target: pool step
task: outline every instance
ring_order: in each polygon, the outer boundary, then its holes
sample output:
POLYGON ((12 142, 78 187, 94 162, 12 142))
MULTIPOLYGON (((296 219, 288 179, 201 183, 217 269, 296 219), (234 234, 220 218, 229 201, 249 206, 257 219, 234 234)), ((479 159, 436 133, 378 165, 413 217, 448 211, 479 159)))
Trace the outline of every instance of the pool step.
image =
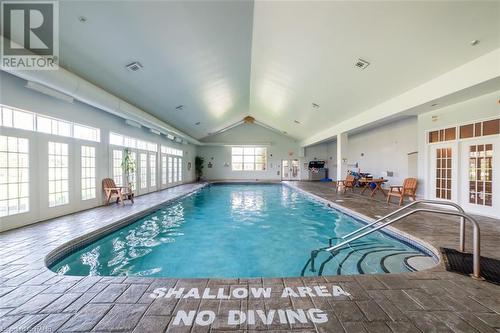
POLYGON ((431 258, 418 252, 405 249, 390 245, 381 245, 374 242, 365 241, 357 243, 353 242, 350 246, 341 250, 334 256, 328 253, 319 253, 315 263, 316 271, 311 273, 309 269, 304 272, 304 276, 323 275, 342 275, 365 274, 390 273, 396 273, 413 271, 421 269, 423 265, 427 265, 431 258))

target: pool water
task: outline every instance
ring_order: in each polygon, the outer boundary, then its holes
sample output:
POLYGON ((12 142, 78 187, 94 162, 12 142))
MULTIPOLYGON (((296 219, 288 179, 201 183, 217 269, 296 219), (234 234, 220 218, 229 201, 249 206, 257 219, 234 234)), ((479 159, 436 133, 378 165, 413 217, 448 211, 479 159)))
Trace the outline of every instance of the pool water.
MULTIPOLYGON (((284 277, 300 276, 312 250, 327 246, 329 238, 342 236, 362 226, 360 222, 349 216, 315 201, 288 186, 277 184, 223 184, 208 186, 189 196, 168 204, 151 214, 69 255, 53 265, 52 270, 65 275, 144 276, 184 278, 284 277)), ((355 242, 333 258, 326 253, 319 254, 315 264, 321 271, 312 272, 305 270, 306 275, 319 275, 360 274, 411 271, 405 259, 416 256, 428 256, 422 252, 381 232, 376 232, 355 242)))

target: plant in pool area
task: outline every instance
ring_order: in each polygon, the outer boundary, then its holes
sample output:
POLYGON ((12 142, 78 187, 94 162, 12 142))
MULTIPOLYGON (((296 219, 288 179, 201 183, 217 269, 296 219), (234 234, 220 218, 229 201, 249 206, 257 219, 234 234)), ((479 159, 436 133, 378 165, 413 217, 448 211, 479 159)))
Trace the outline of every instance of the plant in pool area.
POLYGON ((199 156, 196 156, 195 159, 195 171, 197 179, 199 182, 203 174, 204 162, 204 158, 199 156))
POLYGON ((135 184, 131 184, 133 180, 132 178, 132 174, 134 173, 136 169, 136 165, 135 161, 132 157, 131 151, 129 149, 125 149, 124 156, 121 166, 123 169, 127 178, 128 185, 129 184, 132 188, 135 184))

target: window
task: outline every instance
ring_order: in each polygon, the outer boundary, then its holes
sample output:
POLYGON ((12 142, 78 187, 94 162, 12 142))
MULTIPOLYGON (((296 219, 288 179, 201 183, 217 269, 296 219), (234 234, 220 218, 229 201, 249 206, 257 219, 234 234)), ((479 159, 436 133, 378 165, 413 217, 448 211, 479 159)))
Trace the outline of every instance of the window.
POLYGON ((113 159, 112 163, 113 169, 113 178, 116 186, 123 186, 123 171, 122 167, 123 153, 121 150, 113 150, 113 159))
POLYGON ((172 148, 165 146, 162 145, 161 148, 161 152, 165 154, 177 156, 183 156, 183 151, 179 149, 172 148))
POLYGON ((0 105, 0 126, 11 127, 25 130, 36 131, 48 134, 57 135, 98 142, 100 141, 100 129, 66 121, 42 115, 35 113, 14 108, 0 105))
POLYGON ((96 164, 95 151, 95 147, 89 146, 81 146, 81 194, 82 200, 87 200, 96 198, 96 178, 95 174, 96 164))
POLYGON ((452 152, 451 148, 437 148, 436 151, 436 198, 451 200, 452 180, 452 152))
POLYGON ((173 182, 177 182, 178 180, 178 167, 177 158, 173 158, 173 182))
POLYGON ((72 127, 71 123, 65 121, 38 115, 37 118, 37 131, 49 134, 71 137, 72 135, 71 131, 72 127))
POLYGON ((168 159, 168 183, 172 183, 173 181, 173 157, 169 156, 168 159))
MULTIPOLYGON (((128 177, 129 177, 128 181, 133 191, 134 190, 136 189, 136 181, 137 183, 136 174, 137 172, 134 168, 134 171, 129 173, 128 177)), ((137 165, 136 161, 137 155, 136 157, 136 152, 130 152, 130 157, 134 164, 135 165, 137 165)))
POLYGON ((266 169, 267 159, 266 161, 267 153, 267 149, 262 147, 232 147, 232 171, 262 171, 266 169))
POLYGON ((100 130, 96 128, 86 126, 77 124, 74 124, 73 129, 73 136, 74 138, 79 139, 98 142, 100 141, 100 130))
POLYGON ((147 188, 147 155, 148 154, 142 153, 140 155, 140 185, 141 189, 147 188))
POLYGON ((0 125, 7 127, 11 127, 20 129, 34 131, 34 115, 33 113, 16 109, 7 108, 3 107, 0 111, 0 125))
POLYGON ((48 149, 49 189, 49 207, 53 207, 63 205, 69 202, 69 164, 68 144, 55 142, 48 142, 48 149))
POLYGON ((22 138, 4 136, 0 136, 0 217, 17 214, 29 211, 29 152, 28 139, 22 138))
POLYGON ((150 154, 150 185, 151 187, 155 187, 156 185, 156 155, 154 154, 150 154))
POLYGON ((178 158, 178 180, 179 182, 182 181, 182 159, 180 158, 178 158))
POLYGON ((110 144, 114 145, 123 146, 129 148, 135 148, 148 151, 157 152, 157 144, 150 142, 130 137, 115 133, 110 132, 109 140, 110 144))
POLYGON ((429 132, 428 139, 428 143, 432 143, 455 140, 456 138, 456 131, 457 133, 456 127, 450 127, 452 128, 443 129, 429 132))
POLYGON ((493 156, 493 144, 487 144, 485 145, 474 145, 470 146, 469 157, 469 202, 472 204, 492 206, 492 184, 493 166, 492 162, 493 156))
POLYGON ((167 183, 167 156, 162 154, 161 159, 161 173, 162 185, 166 185, 167 183))

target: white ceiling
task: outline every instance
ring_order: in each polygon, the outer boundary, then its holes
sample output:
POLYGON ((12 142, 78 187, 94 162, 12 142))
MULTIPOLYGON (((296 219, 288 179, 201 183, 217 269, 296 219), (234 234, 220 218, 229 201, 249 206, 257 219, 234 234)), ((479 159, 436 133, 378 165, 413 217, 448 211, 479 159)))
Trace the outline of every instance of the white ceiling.
POLYGON ((255 2, 233 1, 168 2, 164 1, 66 1, 60 3, 61 64, 66 68, 165 121, 196 138, 202 138, 249 115, 298 139, 306 138, 482 55, 500 46, 500 2, 361 2, 259 1, 255 2), (134 73, 127 71, 123 66, 135 60, 141 61, 145 69, 134 73), (366 70, 359 70, 353 66, 359 57, 372 63, 366 70), (469 43, 473 38, 482 41, 472 48, 469 43), (79 23, 78 16, 86 16, 87 23, 79 23), (175 111, 177 105, 185 105, 184 111, 175 111), (311 103, 319 103, 320 109, 312 109, 311 103))

